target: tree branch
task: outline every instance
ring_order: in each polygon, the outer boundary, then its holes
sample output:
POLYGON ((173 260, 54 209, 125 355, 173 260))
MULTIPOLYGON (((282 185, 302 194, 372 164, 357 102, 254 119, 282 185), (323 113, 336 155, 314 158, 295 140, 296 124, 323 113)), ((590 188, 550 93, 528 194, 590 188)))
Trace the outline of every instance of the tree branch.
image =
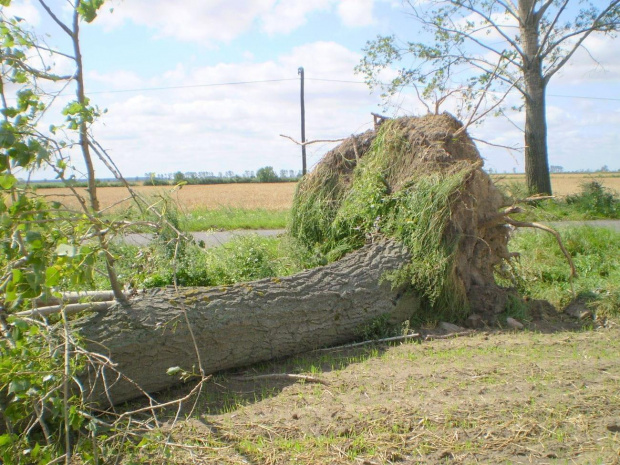
POLYGON ((328 140, 313 140, 304 142, 300 142, 287 135, 280 134, 280 137, 286 138, 290 140, 296 144, 302 146, 304 146, 317 143, 329 143, 342 142, 346 140, 347 138, 336 139, 328 140))
POLYGON ((45 2, 44 0, 39 0, 39 2, 46 11, 51 18, 56 22, 58 26, 73 39, 74 37, 74 32, 59 19, 53 12, 45 2))
POLYGON ((599 15, 593 20, 589 28, 583 28, 570 34, 564 36, 550 45, 544 56, 546 56, 563 42, 572 37, 583 34, 570 50, 558 64, 548 69, 546 74, 544 77, 545 84, 549 82, 550 78, 560 69, 564 66, 589 35, 594 32, 597 32, 606 27, 616 27, 620 26, 619 22, 604 23, 598 26, 595 25, 619 4, 620 4, 620 0, 613 0, 605 10, 601 11, 599 15))

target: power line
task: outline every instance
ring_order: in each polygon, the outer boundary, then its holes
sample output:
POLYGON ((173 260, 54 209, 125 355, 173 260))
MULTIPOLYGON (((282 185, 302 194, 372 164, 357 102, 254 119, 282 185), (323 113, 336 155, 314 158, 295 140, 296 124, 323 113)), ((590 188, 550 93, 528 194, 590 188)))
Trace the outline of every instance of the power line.
POLYGON ((99 91, 87 92, 89 94, 120 93, 148 91, 171 90, 193 88, 216 87, 220 86, 243 85, 264 83, 268 83, 288 81, 297 81, 299 78, 288 78, 284 79, 257 80, 249 81, 239 81, 220 83, 197 84, 193 85, 165 86, 159 87, 141 88, 99 91))
POLYGON ((579 99, 596 100, 616 101, 620 101, 620 98, 598 97, 581 96, 567 95, 547 94, 547 95, 551 97, 562 98, 570 98, 579 99))
MULTIPOLYGON (((246 85, 292 81, 298 81, 300 78, 283 78, 281 79, 253 80, 249 81, 237 81, 218 83, 212 83, 188 85, 168 86, 139 88, 93 91, 86 93, 89 95, 123 93, 142 92, 168 90, 176 90, 196 88, 221 87, 226 86, 246 85)), ((548 97, 608 101, 620 101, 620 98, 570 95, 547 94, 548 97)), ((339 79, 315 78, 304 78, 308 81, 329 82, 351 84, 366 84, 366 81, 359 81, 339 79)), ((66 96, 74 94, 62 94, 58 96, 66 96)))

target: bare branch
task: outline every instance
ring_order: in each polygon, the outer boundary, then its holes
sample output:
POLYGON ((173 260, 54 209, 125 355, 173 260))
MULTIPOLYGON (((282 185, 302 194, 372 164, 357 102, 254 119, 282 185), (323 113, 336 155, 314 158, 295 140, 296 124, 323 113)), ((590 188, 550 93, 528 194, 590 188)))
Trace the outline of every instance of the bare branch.
POLYGON ((577 272, 573 261, 571 256, 564 246, 559 233, 555 230, 549 227, 539 223, 533 222, 526 222, 518 221, 506 216, 506 222, 511 225, 517 227, 523 227, 540 229, 554 235, 558 243, 561 250, 567 259, 568 262, 571 269, 571 285, 572 283, 572 279, 577 276, 577 272))
POLYGON ((272 374, 268 374, 252 376, 246 376, 234 377, 234 379, 242 381, 247 381, 265 379, 286 379, 299 380, 304 381, 310 383, 316 383, 325 385, 329 385, 329 383, 325 381, 315 377, 304 375, 295 374, 277 373, 272 374))
MULTIPOLYGON (((555 25, 568 4, 569 0, 565 0, 564 2, 558 10, 553 20, 549 26, 543 40, 540 41, 540 49, 541 51, 548 42, 549 38, 551 34, 554 29, 555 25)), ((549 54, 550 50, 546 52, 539 55, 543 58, 549 54)), ((553 0, 549 0, 548 3, 552 3, 553 0)), ((539 11, 539 15, 542 10, 542 7, 539 11)), ((540 17, 539 20, 540 22, 540 17)))
MULTIPOLYGON (((549 46, 549 48, 545 54, 545 56, 569 38, 574 37, 580 34, 583 34, 559 63, 548 69, 546 74, 544 77, 545 83, 549 82, 550 78, 560 69, 564 66, 589 35, 594 32, 598 31, 601 26, 595 27, 596 23, 606 16, 611 11, 620 4, 620 0, 614 0, 593 20, 589 28, 583 28, 570 34, 565 35, 560 39, 549 46)), ((613 23, 609 23, 602 26, 608 26, 613 23)), ((618 26, 619 24, 614 23, 612 24, 618 26)))
POLYGON ((521 148, 513 146, 507 146, 505 145, 492 143, 485 140, 469 136, 474 141, 482 143, 491 146, 500 148, 504 148, 510 150, 514 150, 518 151, 522 150, 521 148))
POLYGON ((73 39, 75 34, 74 33, 71 29, 62 22, 53 12, 45 2, 44 0, 39 0, 39 2, 43 7, 51 18, 55 21, 59 27, 73 39))
POLYGON ((328 140, 315 140, 303 142, 300 142, 287 135, 280 134, 280 137, 286 138, 290 140, 296 144, 302 146, 304 146, 317 143, 329 143, 342 142, 346 140, 347 138, 336 139, 328 140))
POLYGON ((416 339, 420 338, 420 334, 416 333, 408 334, 409 335, 398 336, 380 339, 376 339, 357 343, 348 344, 334 347, 330 347, 317 349, 310 352, 320 352, 340 350, 362 346, 372 344, 405 340, 410 339, 416 339))
POLYGON ((105 311, 118 302, 114 300, 111 301, 96 302, 80 304, 70 304, 65 306, 59 305, 35 308, 31 310, 23 311, 15 313, 16 316, 29 316, 33 317, 35 316, 44 317, 60 313, 65 309, 65 313, 68 315, 72 315, 84 311, 105 311))

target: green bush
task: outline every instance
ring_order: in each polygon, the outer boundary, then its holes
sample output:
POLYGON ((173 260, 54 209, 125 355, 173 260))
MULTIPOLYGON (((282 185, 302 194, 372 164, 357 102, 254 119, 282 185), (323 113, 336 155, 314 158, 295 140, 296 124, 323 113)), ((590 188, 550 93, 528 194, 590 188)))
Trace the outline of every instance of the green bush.
POLYGON ((580 211, 589 215, 594 218, 620 218, 620 200, 616 193, 606 188, 599 181, 592 181, 581 185, 581 193, 566 197, 566 201, 567 205, 572 206, 580 211))

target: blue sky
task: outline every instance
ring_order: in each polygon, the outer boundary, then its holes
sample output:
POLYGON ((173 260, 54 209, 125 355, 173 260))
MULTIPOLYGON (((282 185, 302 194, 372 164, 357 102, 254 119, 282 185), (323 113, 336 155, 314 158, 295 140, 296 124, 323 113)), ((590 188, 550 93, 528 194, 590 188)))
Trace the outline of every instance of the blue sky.
MULTIPOLYGON (((107 148, 126 176, 141 176, 148 172, 167 173, 178 171, 242 172, 271 164, 275 169, 301 169, 300 149, 278 135, 285 134, 299 139, 299 83, 296 69, 303 65, 306 75, 307 139, 335 139, 371 128, 373 110, 391 115, 424 114, 426 110, 412 95, 404 93, 395 106, 384 109, 378 92, 371 93, 365 84, 321 81, 316 79, 362 81, 352 70, 361 58, 364 44, 378 35, 394 34, 413 41, 421 36, 417 25, 407 14, 401 0, 166 0, 108 0, 96 22, 82 26, 82 45, 86 69, 87 89, 94 103, 108 110, 93 129, 100 143, 107 148), (291 79, 292 80, 239 85, 205 86, 230 82, 291 79), (147 90, 168 87, 182 87, 175 89, 147 90)), ((568 67, 550 81, 548 105, 550 163, 569 170, 608 168, 620 169, 620 100, 594 100, 620 98, 620 42, 595 36, 586 44, 590 53, 578 52, 568 67), (568 98, 559 96, 578 96, 590 98, 568 98)), ((46 19, 35 0, 14 0, 9 11, 24 17, 35 30, 49 33, 48 43, 64 46, 59 30, 46 19)), ((508 145, 522 145, 522 133, 506 120, 492 118, 469 131, 477 138, 508 145)), ((523 171, 522 153, 478 145, 487 167, 499 171, 523 171)), ((316 144, 308 147, 309 164, 314 165, 332 144, 316 144)), ((50 6, 65 15, 63 0, 49 0, 50 6)), ((57 61, 57 69, 70 71, 70 64, 57 61)), ((514 115, 516 125, 522 124, 522 115, 514 115)), ((100 166, 98 176, 109 176, 100 166)))

